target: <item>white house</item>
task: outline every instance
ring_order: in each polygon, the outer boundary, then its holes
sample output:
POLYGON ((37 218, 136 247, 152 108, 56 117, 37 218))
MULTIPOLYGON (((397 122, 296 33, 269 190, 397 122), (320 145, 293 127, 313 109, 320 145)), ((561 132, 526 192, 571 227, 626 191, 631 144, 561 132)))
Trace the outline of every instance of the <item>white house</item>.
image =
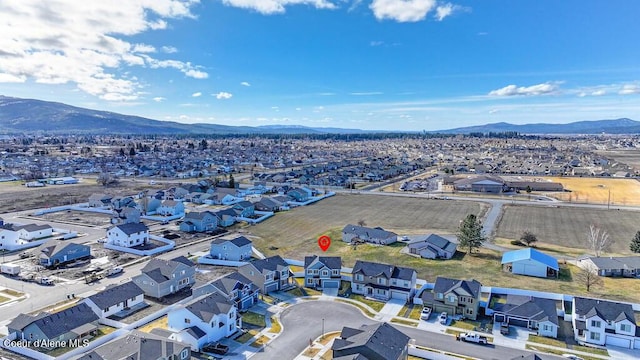
POLYGON ((146 243, 149 239, 149 229, 144 223, 126 223, 111 227, 107 231, 107 243, 117 246, 126 247, 132 247, 146 243))
POLYGON ((233 261, 246 261, 252 257, 252 242, 244 236, 239 236, 231 239, 225 238, 219 238, 212 241, 210 248, 210 254, 212 258, 233 261))
POLYGON ((559 323, 555 300, 550 299, 516 295, 507 295, 506 303, 497 302, 494 306, 494 321, 497 323, 506 323, 510 325, 522 327, 536 331, 539 336, 557 338, 559 323))
POLYGON ((176 333, 171 335, 171 339, 185 343, 190 345, 192 351, 199 351, 205 344, 218 341, 224 337, 230 336, 237 332, 241 325, 241 319, 237 314, 237 309, 233 302, 218 292, 214 292, 197 298, 190 303, 169 312, 168 315, 168 329, 176 333))
POLYGON ((503 254, 502 260, 502 264, 505 270, 514 274, 526 275, 545 278, 550 277, 557 277, 559 269, 557 259, 531 248, 527 248, 519 250, 510 251, 503 254))
POLYGON ((574 337, 577 342, 583 344, 593 344, 603 346, 617 346, 632 349, 640 349, 640 338, 636 336, 636 323, 632 306, 628 304, 604 300, 578 297, 574 297, 572 309, 572 323, 574 331, 574 337))
POLYGON ((13 250, 18 248, 25 241, 21 241, 19 236, 17 232, 12 230, 0 228, 0 249, 7 250, 13 250))
POLYGON ((131 281, 118 285, 109 285, 106 289, 83 300, 100 318, 105 318, 118 313, 126 309, 141 307, 145 306, 143 290, 133 282, 131 281))
POLYGON ((158 214, 166 216, 171 216, 180 215, 185 213, 185 209, 183 203, 179 201, 171 200, 166 200, 155 210, 158 214))
POLYGON ((45 225, 30 224, 21 226, 15 228, 17 231, 20 238, 26 240, 32 240, 39 239, 52 236, 53 234, 53 228, 49 225, 45 225))

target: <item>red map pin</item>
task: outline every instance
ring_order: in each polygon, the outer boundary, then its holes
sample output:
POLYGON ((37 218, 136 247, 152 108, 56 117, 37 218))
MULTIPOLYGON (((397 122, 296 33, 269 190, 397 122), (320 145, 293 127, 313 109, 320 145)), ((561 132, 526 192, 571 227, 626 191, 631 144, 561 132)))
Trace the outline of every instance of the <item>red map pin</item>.
POLYGON ((323 235, 318 238, 318 244, 322 251, 327 251, 331 244, 331 240, 329 236, 325 235, 323 235))

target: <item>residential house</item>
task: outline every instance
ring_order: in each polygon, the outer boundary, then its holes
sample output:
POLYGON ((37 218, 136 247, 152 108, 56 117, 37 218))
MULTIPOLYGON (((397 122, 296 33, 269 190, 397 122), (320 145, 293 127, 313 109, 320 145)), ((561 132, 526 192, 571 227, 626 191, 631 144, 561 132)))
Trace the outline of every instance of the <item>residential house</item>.
POLYGON ((108 207, 111 205, 111 201, 113 197, 113 196, 107 194, 97 193, 91 195, 88 200, 88 206, 91 207, 101 208, 108 207))
POLYGON ((559 270, 557 259, 532 248, 528 247, 523 249, 503 253, 502 262, 503 268, 507 271, 516 274, 532 276, 545 278, 550 277, 557 277, 559 270))
POLYGON ((23 242, 19 237, 18 233, 9 228, 0 227, 0 249, 7 250, 12 250, 16 247, 23 242))
POLYGON ((232 226, 236 221, 236 219, 237 213, 232 209, 226 208, 228 209, 225 209, 219 210, 213 213, 218 218, 218 222, 219 226, 224 227, 232 226))
POLYGON ((255 205, 252 203, 248 201, 242 201, 237 203, 231 207, 235 210, 238 215, 238 217, 248 218, 254 215, 255 213, 255 205))
POLYGON ((432 234, 424 239, 419 239, 408 244, 409 253, 419 255, 423 258, 432 259, 440 258, 445 259, 450 259, 456 252, 457 245, 441 236, 434 234, 432 234))
POLYGON ((124 310, 141 308, 147 305, 144 301, 144 291, 132 281, 121 284, 113 284, 108 286, 103 290, 84 299, 83 302, 87 304, 100 318, 105 318, 118 313, 124 310))
POLYGON ((293 198, 297 202, 305 202, 309 200, 309 193, 300 188, 296 188, 290 190, 286 192, 286 195, 293 198))
POLYGON ((387 245, 397 241, 397 234, 385 230, 379 227, 373 228, 348 224, 342 229, 342 240, 348 243, 356 241, 360 241, 375 244, 380 244, 387 245))
POLYGON ((581 344, 591 344, 603 346, 608 345, 634 349, 640 349, 640 339, 632 306, 629 304, 597 299, 578 297, 574 297, 572 307, 572 323, 574 331, 574 337, 577 342, 581 344))
POLYGON ((371 325, 362 325, 358 329, 347 327, 343 327, 340 336, 334 340, 331 348, 334 360, 398 360, 404 360, 408 359, 408 343, 411 338, 387 323, 379 323, 371 325))
POLYGON ((252 283, 249 279, 237 272, 234 272, 214 281, 193 289, 193 299, 203 295, 218 292, 224 295, 233 302, 238 310, 242 312, 247 310, 258 303, 259 288, 252 283))
POLYGON ((231 205, 244 200, 243 197, 239 196, 237 189, 225 188, 216 188, 215 194, 217 195, 217 199, 219 200, 221 204, 226 205, 231 205))
POLYGON ((592 267, 597 270, 599 276, 616 277, 620 276, 629 277, 636 277, 640 276, 640 256, 630 256, 628 257, 591 257, 577 260, 578 266, 583 267, 592 267))
POLYGON ((144 223, 126 223, 111 227, 107 231, 107 243, 115 246, 126 247, 133 247, 144 244, 149 241, 149 229, 144 223))
POLYGON ((352 270, 351 290, 354 293, 386 301, 392 298, 397 299, 401 299, 407 301, 414 294, 417 275, 416 270, 409 268, 380 263, 357 260, 352 270))
POLYGON ((231 239, 227 238, 219 238, 212 240, 210 248, 210 254, 212 258, 224 260, 237 261, 246 261, 252 257, 252 242, 244 236, 238 236, 231 239))
POLYGON ((79 244, 68 241, 56 241, 52 241, 46 242, 40 246, 39 262, 41 266, 54 267, 81 259, 87 259, 91 257, 90 246, 82 244, 79 244))
POLYGON ((292 281, 290 268, 288 263, 283 258, 278 255, 263 259, 257 260, 241 266, 238 268, 238 272, 247 278, 260 289, 263 294, 286 289, 292 286, 292 281))
POLYGON ((185 210, 183 202, 172 200, 164 200, 160 206, 156 209, 156 213, 160 215, 167 216, 175 216, 184 214, 185 210))
POLYGON ((142 332, 138 330, 133 330, 118 338, 98 347, 83 355, 73 359, 78 360, 162 360, 170 359, 177 360, 186 360, 191 359, 191 350, 189 345, 175 341, 150 333, 142 332))
POLYGON ((217 216, 213 213, 209 211, 197 212, 193 211, 186 214, 183 219, 182 223, 180 225, 180 230, 187 232, 203 232, 212 231, 216 229, 218 225, 218 220, 217 216))
POLYGON ((196 265, 184 256, 180 256, 170 260, 166 260, 155 258, 148 262, 141 270, 141 274, 134 276, 132 280, 144 291, 145 295, 155 298, 161 298, 191 287, 195 281, 196 265))
POLYGON ((437 277, 433 291, 423 291, 421 298, 425 306, 431 307, 433 311, 437 313, 444 312, 452 316, 461 315, 465 318, 475 320, 478 314, 481 283, 475 280, 461 280, 442 277, 437 277))
POLYGON ((141 213, 138 208, 126 207, 119 209, 114 210, 114 215, 112 219, 112 223, 116 224, 133 223, 140 223, 141 213))
POLYGON ((315 255, 313 256, 306 256, 304 262, 304 271, 305 277, 304 286, 307 287, 322 290, 326 288, 332 288, 336 289, 340 288, 341 282, 341 274, 342 262, 341 257, 322 257, 315 255))
POLYGON ((96 332, 98 328, 98 317, 88 305, 81 303, 69 308, 52 314, 44 313, 34 316, 26 314, 21 314, 10 322, 7 326, 9 335, 15 334, 16 339, 31 341, 39 340, 44 342, 44 348, 50 349, 58 347, 66 341, 80 341, 92 337, 96 332))
POLYGON ((559 324, 555 300, 528 296, 510 295, 506 295, 506 303, 496 302, 493 309, 495 314, 493 315, 495 323, 504 323, 537 331, 537 335, 546 337, 557 338, 559 324))
POLYGON ((49 225, 45 224, 41 225, 35 224, 26 224, 28 225, 14 226, 14 230, 18 233, 19 238, 30 241, 44 238, 53 236, 53 228, 49 225))
POLYGON ((170 337, 174 340, 179 341, 190 345, 192 351, 200 351, 204 345, 235 334, 241 327, 241 318, 237 315, 237 310, 233 302, 223 295, 217 292, 214 292, 197 298, 186 305, 181 306, 176 309, 170 311, 167 315, 169 330, 178 332, 170 337))
POLYGON ((259 211, 270 212, 274 212, 279 211, 282 205, 281 203, 271 198, 266 197, 262 197, 259 201, 254 203, 255 209, 255 210, 259 211))
POLYGON ((113 197, 111 200, 111 208, 115 210, 117 209, 121 209, 127 207, 137 207, 137 205, 134 199, 130 196, 125 196, 127 197, 113 197))

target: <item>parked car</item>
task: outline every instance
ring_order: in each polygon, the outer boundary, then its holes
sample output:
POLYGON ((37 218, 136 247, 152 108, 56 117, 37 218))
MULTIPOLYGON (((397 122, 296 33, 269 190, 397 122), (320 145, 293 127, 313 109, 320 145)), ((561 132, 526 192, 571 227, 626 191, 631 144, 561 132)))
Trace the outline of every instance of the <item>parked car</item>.
POLYGON ((430 316, 432 311, 431 308, 427 307, 423 307, 420 318, 423 320, 428 320, 430 316))
POLYGON ((510 331, 510 326, 506 323, 502 323, 500 327, 500 333, 503 335, 509 335, 510 331))
POLYGON ((446 325, 448 320, 448 316, 446 312, 442 312, 439 317, 439 320, 440 324, 446 325))
POLYGON ((488 343, 488 339, 486 336, 482 336, 474 333, 459 333, 457 337, 458 340, 466 342, 470 342, 479 344, 483 345, 487 345, 488 343))
POLYGON ((226 345, 220 343, 216 343, 214 344, 209 344, 203 347, 202 351, 206 352, 215 353, 213 354, 223 355, 227 353, 229 349, 230 348, 226 345))
POLYGON ((582 360, 584 359, 576 355, 570 354, 564 353, 566 354, 562 354, 562 358, 563 357, 567 359, 574 360, 582 360))

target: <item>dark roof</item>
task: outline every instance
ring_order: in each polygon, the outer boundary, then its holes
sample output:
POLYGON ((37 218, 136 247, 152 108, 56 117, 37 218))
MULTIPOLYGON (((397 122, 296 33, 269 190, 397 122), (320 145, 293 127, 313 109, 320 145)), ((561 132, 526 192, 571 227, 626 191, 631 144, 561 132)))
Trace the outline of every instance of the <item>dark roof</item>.
POLYGON ((163 282, 167 280, 172 278, 172 275, 181 264, 183 264, 189 267, 194 267, 195 265, 192 261, 183 256, 180 256, 170 260, 166 260, 155 258, 149 261, 141 270, 142 273, 146 273, 150 277, 157 282, 163 282))
POLYGON ((265 259, 257 260, 250 263, 260 272, 264 272, 264 270, 277 271, 279 267, 286 267, 290 265, 280 256, 276 255, 265 259))
POLYGON ((305 269, 314 263, 319 262, 331 269, 341 269, 342 263, 341 257, 322 257, 316 255, 312 256, 306 256, 305 258, 304 267, 305 269))
POLYGON ((62 251, 71 250, 75 248, 90 249, 88 245, 73 243, 74 242, 54 241, 50 241, 45 243, 44 243, 42 247, 40 248, 41 254, 45 256, 46 258, 50 258, 54 255, 62 251))
POLYGON ((551 299, 523 296, 517 296, 509 295, 507 298, 507 303, 501 306, 499 311, 508 315, 537 321, 538 322, 549 321, 558 326, 558 318, 555 301, 551 299))
POLYGON ((124 223, 126 224, 122 224, 114 226, 114 227, 119 229, 127 235, 129 235, 140 232, 144 232, 149 230, 147 226, 143 223, 124 223))
POLYGON ((597 315, 602 319, 606 321, 618 322, 625 319, 629 320, 632 324, 636 325, 633 309, 630 304, 620 303, 611 301, 596 299, 578 297, 574 297, 574 310, 577 315, 587 318, 597 315))
POLYGON ((470 280, 461 280, 442 277, 437 277, 434 287, 434 293, 445 293, 452 292, 456 294, 456 295, 461 294, 462 289, 465 292, 470 294, 473 298, 478 298, 480 291, 481 283, 474 279, 470 280))
POLYGON ((388 278, 396 278, 406 280, 411 280, 416 270, 411 268, 400 267, 392 265, 365 261, 357 260, 354 266, 352 271, 355 275, 356 272, 362 272, 366 276, 376 276, 383 275, 388 278))
POLYGON ((26 225, 20 226, 19 229, 23 229, 29 232, 37 231, 41 230, 50 229, 53 227, 51 226, 46 224, 42 225, 34 224, 28 224, 26 225))
POLYGON ((208 211, 199 212, 191 211, 193 212, 188 212, 183 218, 185 221, 191 219, 200 220, 204 219, 207 215, 216 217, 215 216, 212 212, 208 211))
POLYGON ((186 332, 190 334, 193 338, 198 339, 199 339, 205 336, 206 334, 206 332, 205 332, 197 326, 193 326, 186 329, 186 332))
POLYGON ((373 325, 364 325, 357 329, 345 327, 340 335, 340 339, 336 339, 331 349, 334 350, 334 355, 342 356, 349 355, 355 356, 346 358, 363 359, 355 355, 364 356, 364 359, 375 360, 379 360, 398 359, 408 344, 410 337, 393 327, 387 323, 380 323, 373 325))
POLYGON ((32 323, 36 320, 49 316, 49 313, 45 312, 42 312, 34 316, 29 314, 21 313, 10 322, 7 326, 8 329, 15 329, 20 330, 32 323))
POLYGON ((59 336, 67 333, 78 327, 98 320, 98 317, 89 306, 83 303, 81 303, 70 308, 42 317, 27 325, 33 324, 39 328, 48 339, 53 339, 59 336))
POLYGON ((636 269, 640 268, 640 256, 630 256, 628 257, 594 257, 588 258, 600 269, 636 269))
POLYGON ((185 308, 202 320, 208 323, 216 315, 229 312, 234 305, 235 304, 226 298, 226 297, 219 293, 215 292, 216 293, 207 294, 189 303, 185 308))
POLYGON ((245 286, 248 286, 253 289, 257 289, 257 287, 248 279, 244 276, 236 272, 227 275, 211 283, 213 286, 227 295, 230 295, 233 290, 239 289, 245 286))
POLYGON ((109 342, 78 358, 75 360, 140 360, 168 358, 172 355, 178 355, 184 349, 190 349, 189 345, 174 341, 168 339, 154 334, 146 333, 137 330, 133 330, 126 335, 109 342))
POLYGON ((144 293, 142 289, 133 282, 131 281, 118 285, 112 284, 102 291, 87 298, 90 300, 100 309, 104 309, 108 307, 116 305, 124 301, 124 300, 133 298, 144 293))
POLYGON ((228 242, 230 242, 236 246, 239 247, 252 244, 251 240, 250 240, 243 236, 239 236, 232 239, 219 238, 215 239, 210 243, 218 245, 221 244, 228 242))
POLYGON ((234 207, 238 207, 247 208, 254 207, 254 204, 250 202, 245 200, 246 201, 241 201, 235 204, 234 207))
POLYGON ((220 218, 224 215, 235 217, 237 216, 237 214, 233 209, 228 208, 220 210, 219 210, 213 213, 220 218))
POLYGON ((181 263, 189 267, 192 267, 196 264, 184 256, 179 256, 169 260, 171 261, 181 263))
POLYGON ((363 236, 364 238, 369 239, 387 239, 394 236, 398 236, 395 233, 384 230, 381 228, 373 228, 365 227, 349 224, 343 228, 342 233, 353 234, 359 237, 363 236))

